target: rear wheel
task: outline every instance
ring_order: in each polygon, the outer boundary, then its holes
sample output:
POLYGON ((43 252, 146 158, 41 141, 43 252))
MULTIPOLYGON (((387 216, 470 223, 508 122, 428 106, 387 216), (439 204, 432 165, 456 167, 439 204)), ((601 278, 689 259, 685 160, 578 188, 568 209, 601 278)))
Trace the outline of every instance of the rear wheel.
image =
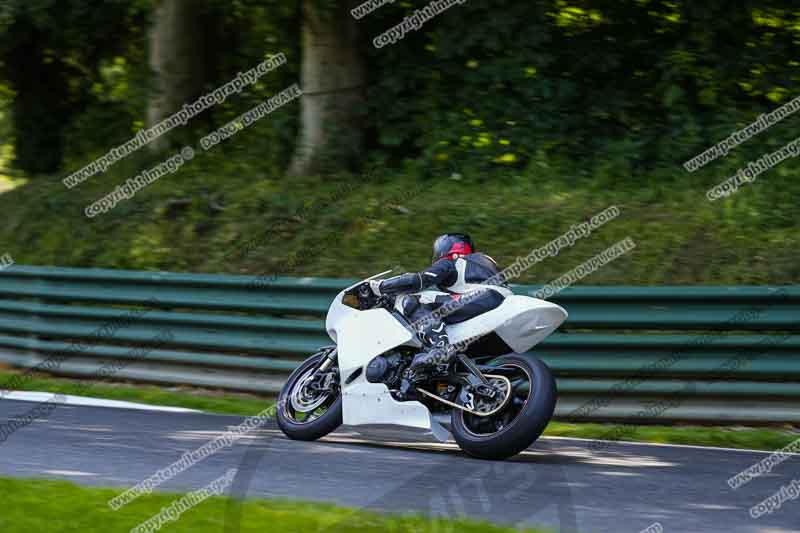
MULTIPOLYGON (((509 458, 528 448, 542 433, 552 417, 557 397, 556 383, 549 368, 537 358, 529 355, 511 355, 496 359, 491 365, 497 368, 490 373, 506 376, 511 384, 511 397, 500 410, 488 416, 478 416, 455 408, 452 413, 452 433, 459 446, 467 453, 477 458, 498 460, 509 458)), ((476 411, 491 412, 491 406, 475 404, 476 411)), ((504 401, 503 397, 496 401, 504 401)))
POLYGON ((291 439, 309 441, 318 439, 337 429, 342 423, 342 404, 338 371, 335 365, 323 372, 317 370, 327 358, 328 350, 316 354, 309 358, 292 373, 281 391, 278 399, 277 422, 281 430, 291 439))

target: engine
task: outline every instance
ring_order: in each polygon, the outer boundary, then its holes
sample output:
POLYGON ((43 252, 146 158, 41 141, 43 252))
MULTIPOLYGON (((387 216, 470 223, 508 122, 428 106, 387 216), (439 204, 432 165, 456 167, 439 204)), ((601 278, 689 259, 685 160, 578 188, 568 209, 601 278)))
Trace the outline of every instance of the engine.
POLYGON ((366 374, 367 381, 373 383, 384 383, 391 389, 396 387, 399 383, 403 371, 407 365, 402 355, 398 353, 384 355, 380 355, 376 357, 367 365, 366 374))

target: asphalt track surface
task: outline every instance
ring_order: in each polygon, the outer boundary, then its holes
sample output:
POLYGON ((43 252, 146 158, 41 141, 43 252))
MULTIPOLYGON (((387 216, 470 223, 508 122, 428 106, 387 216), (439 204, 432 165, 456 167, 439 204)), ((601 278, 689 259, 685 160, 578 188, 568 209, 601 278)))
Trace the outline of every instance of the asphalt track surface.
MULTIPOLYGON (((733 491, 725 480, 767 456, 759 452, 616 443, 594 451, 589 440, 544 438, 518 457, 501 463, 470 459, 451 444, 440 445, 412 432, 375 428, 358 433, 346 428, 316 443, 291 442, 273 427, 267 427, 210 456, 161 486, 158 490, 185 491, 201 488, 233 467, 240 471, 231 491, 249 497, 275 497, 319 501, 383 512, 418 512, 436 516, 467 516, 515 526, 543 526, 563 531, 637 533, 658 521, 666 532, 797 533, 800 529, 800 499, 784 502, 781 508, 756 520, 749 517, 749 508, 800 476, 800 456, 792 457, 769 473, 733 491)), ((0 447, 0 477, 67 479, 83 485, 128 488, 211 440, 243 418, 199 413, 169 413, 95 407, 60 406, 47 417, 15 432, 0 447)), ((34 403, 0 399, 0 424, 31 409, 34 403)))

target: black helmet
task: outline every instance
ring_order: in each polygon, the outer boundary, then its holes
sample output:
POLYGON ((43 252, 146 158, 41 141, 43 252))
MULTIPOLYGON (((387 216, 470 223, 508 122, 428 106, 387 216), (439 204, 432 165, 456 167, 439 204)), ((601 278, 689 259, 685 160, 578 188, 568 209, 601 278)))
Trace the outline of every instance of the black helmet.
POLYGON ((448 233, 437 237, 433 244, 432 264, 440 259, 455 254, 461 255, 461 256, 470 254, 476 251, 474 243, 469 235, 460 233, 448 233))

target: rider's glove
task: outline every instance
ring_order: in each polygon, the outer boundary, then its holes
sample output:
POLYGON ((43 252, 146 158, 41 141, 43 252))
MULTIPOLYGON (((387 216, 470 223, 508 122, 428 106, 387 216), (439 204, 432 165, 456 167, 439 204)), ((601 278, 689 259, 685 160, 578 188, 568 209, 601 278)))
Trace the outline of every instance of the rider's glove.
POLYGON ((381 296, 380 286, 382 282, 382 280, 370 280, 369 283, 371 289, 374 295, 379 296, 381 296))

